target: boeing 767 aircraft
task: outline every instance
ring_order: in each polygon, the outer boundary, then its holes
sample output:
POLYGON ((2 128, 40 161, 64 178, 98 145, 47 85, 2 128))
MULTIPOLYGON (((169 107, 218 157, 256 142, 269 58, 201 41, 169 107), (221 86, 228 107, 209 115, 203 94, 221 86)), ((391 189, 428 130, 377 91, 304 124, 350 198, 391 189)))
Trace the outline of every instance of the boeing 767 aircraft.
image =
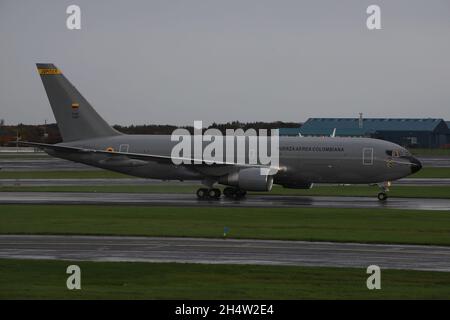
POLYGON ((129 135, 120 133, 106 123, 79 92, 53 64, 36 64, 64 142, 53 145, 33 142, 20 142, 23 144, 38 147, 53 156, 138 177, 166 180, 197 180, 207 187, 197 189, 197 196, 201 199, 219 199, 222 191, 213 185, 219 184, 227 186, 222 190, 225 197, 237 199, 245 196, 246 191, 271 191, 273 183, 288 188, 309 189, 316 183, 351 184, 377 184, 382 188, 377 198, 382 201, 387 199, 387 191, 391 181, 405 177, 421 169, 421 163, 404 148, 391 142, 368 138, 323 137, 279 137, 279 155, 277 167, 262 164, 233 161, 199 161, 193 158, 181 163, 174 163, 172 151, 178 142, 173 140, 170 135, 129 135), (271 170, 262 171, 266 167, 271 170))

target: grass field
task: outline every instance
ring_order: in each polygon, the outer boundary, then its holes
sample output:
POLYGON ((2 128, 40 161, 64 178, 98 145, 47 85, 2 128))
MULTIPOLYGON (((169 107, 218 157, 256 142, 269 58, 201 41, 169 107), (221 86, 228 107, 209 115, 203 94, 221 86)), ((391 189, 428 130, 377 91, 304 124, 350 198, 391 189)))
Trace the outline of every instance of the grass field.
POLYGON ((273 266, 180 264, 168 263, 83 262, 24 260, 0 260, 0 299, 450 299, 450 273, 394 270, 382 270, 381 283, 381 290, 368 290, 366 286, 366 269, 273 266), (81 290, 69 291, 66 287, 66 267, 75 264, 81 267, 81 290))
POLYGON ((409 178, 450 178, 450 168, 446 167, 425 167, 416 173, 408 177, 409 178))
MULTIPOLYGON (((200 185, 191 185, 171 183, 162 183, 153 185, 111 185, 89 186, 6 186, 0 187, 0 192, 105 192, 148 193, 189 193, 194 195, 200 185)), ((362 196, 375 197, 380 190, 377 186, 340 186, 336 185, 330 186, 319 185, 309 190, 295 189, 286 189, 275 185, 270 193, 259 193, 259 194, 276 195, 320 196, 362 196)), ((450 186, 428 186, 424 187, 418 186, 393 186, 389 194, 390 197, 429 198, 450 198, 450 186)), ((254 191, 249 194, 258 194, 254 191)))
MULTIPOLYGON (((0 171, 0 179, 67 179, 74 178, 81 179, 104 178, 130 178, 130 176, 110 171, 98 169, 100 170, 76 170, 72 171, 68 170, 54 171, 51 170, 47 171, 0 171)), ((429 168, 424 168, 415 174, 410 176, 412 178, 450 178, 450 168, 428 167, 429 168)))
POLYGON ((414 211, 387 209, 364 209, 294 208, 192 208, 170 207, 90 206, 26 205, 0 205, 0 234, 70 234, 113 235, 169 236, 222 238, 224 227, 229 227, 228 237, 233 238, 272 239, 291 240, 381 243, 398 243, 421 244, 450 245, 450 215, 445 211, 414 211))

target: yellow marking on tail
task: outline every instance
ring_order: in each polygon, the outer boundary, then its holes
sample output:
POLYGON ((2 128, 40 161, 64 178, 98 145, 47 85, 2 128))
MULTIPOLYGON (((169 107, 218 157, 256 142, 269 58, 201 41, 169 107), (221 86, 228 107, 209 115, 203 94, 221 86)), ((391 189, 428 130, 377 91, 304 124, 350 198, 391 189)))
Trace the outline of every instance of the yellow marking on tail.
POLYGON ((61 72, 60 70, 56 68, 51 68, 53 69, 38 69, 39 74, 42 75, 54 75, 61 74, 61 72))

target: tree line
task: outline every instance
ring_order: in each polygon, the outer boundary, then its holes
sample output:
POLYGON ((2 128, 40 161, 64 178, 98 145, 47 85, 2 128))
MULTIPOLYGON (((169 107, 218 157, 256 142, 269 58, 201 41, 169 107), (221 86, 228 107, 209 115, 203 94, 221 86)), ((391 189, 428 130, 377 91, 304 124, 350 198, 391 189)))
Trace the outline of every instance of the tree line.
MULTIPOLYGON (((14 146, 17 139, 25 141, 40 142, 52 144, 62 142, 62 139, 56 122, 51 124, 31 125, 22 124, 14 125, 4 125, 0 126, 0 146, 14 146)), ((291 128, 301 126, 296 122, 284 122, 280 121, 270 122, 247 122, 233 121, 225 123, 214 123, 203 129, 215 128, 219 130, 224 134, 226 129, 242 129, 245 131, 251 128, 256 130, 263 129, 291 128)), ((114 125, 113 127, 120 132, 128 134, 170 135, 178 126, 168 125, 145 124, 147 125, 132 125, 128 126, 114 125)), ((192 134, 194 130, 192 126, 185 126, 181 127, 186 129, 192 134)))

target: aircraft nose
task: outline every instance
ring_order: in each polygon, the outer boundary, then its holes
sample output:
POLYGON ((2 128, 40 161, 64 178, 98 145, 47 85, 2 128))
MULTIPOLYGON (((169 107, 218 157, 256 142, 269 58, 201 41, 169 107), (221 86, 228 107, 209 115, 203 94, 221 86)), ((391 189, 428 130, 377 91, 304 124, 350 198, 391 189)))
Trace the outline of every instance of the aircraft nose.
POLYGON ((411 172, 412 174, 417 172, 422 168, 422 164, 421 163, 417 158, 413 157, 410 158, 411 163, 410 168, 411 166, 411 172))

